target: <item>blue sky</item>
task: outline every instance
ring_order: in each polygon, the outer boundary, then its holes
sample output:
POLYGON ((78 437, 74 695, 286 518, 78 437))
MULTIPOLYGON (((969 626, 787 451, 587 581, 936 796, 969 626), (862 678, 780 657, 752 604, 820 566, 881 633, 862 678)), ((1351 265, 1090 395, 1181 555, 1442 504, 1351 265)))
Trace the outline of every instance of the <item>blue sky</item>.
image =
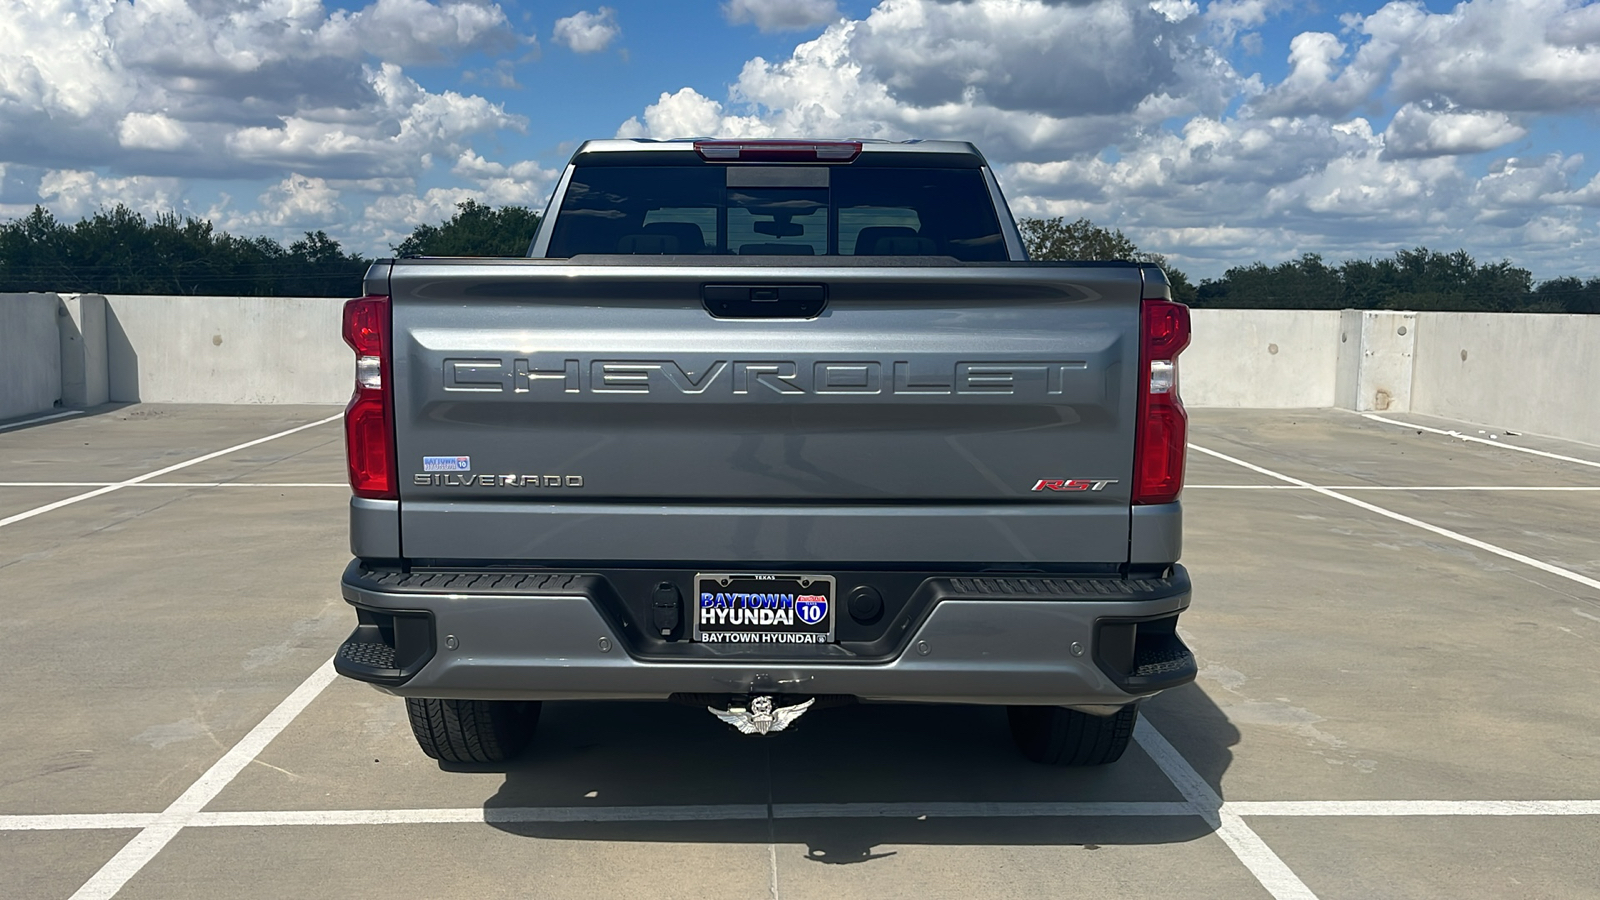
POLYGON ((1196 278, 1217 276, 1230 266, 1320 252, 1334 259, 1387 254, 1401 247, 1467 248, 1481 259, 1510 258, 1541 276, 1600 274, 1600 5, 1564 0, 1311 4, 1266 0, 792 0, 566 3, 468 0, 25 0, 0 26, 0 219, 25 214, 38 202, 68 221, 113 203, 208 218, 230 231, 288 239, 321 228, 360 252, 381 254, 419 223, 440 221, 463 199, 541 206, 570 151, 583 138, 699 134, 965 138, 980 144, 1020 214, 1086 216, 1168 256, 1196 278))

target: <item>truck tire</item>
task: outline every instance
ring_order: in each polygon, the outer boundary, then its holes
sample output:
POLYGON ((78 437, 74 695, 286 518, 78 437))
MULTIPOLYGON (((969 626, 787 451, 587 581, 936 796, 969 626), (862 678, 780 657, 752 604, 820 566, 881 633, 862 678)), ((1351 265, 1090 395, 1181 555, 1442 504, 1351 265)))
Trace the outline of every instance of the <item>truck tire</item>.
POLYGON ((1109 764, 1119 759, 1131 740, 1137 715, 1137 703, 1125 705, 1114 715, 1104 717, 1055 706, 1008 706, 1008 715, 1012 736, 1020 752, 1032 762, 1053 765, 1083 766, 1109 764))
POLYGON ((448 763, 480 763, 503 762, 516 756, 531 738, 541 710, 540 702, 423 699, 407 698, 406 702, 411 728, 422 751, 431 758, 448 763))

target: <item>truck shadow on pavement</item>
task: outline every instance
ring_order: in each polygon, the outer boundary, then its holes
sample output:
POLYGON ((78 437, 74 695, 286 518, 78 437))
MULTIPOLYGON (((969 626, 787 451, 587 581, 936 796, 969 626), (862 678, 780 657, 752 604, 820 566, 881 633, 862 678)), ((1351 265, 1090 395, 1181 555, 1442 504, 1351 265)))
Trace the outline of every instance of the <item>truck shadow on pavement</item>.
MULTIPOLYGON (((896 844, 962 845, 975 844, 1078 846, 1185 842, 1211 833, 1199 816, 1017 816, 1008 803, 1182 802, 1182 795, 1136 743, 1113 765, 1078 769, 1040 766, 1024 760, 1012 746, 1003 709, 995 707, 896 705, 863 705, 808 712, 790 731, 762 738, 739 735, 701 709, 660 703, 546 703, 533 744, 515 763, 490 771, 505 771, 505 782, 484 805, 492 826, 516 835, 567 840, 805 844, 808 859, 821 863, 857 863, 892 854, 896 844), (741 813, 673 821, 494 822, 496 809, 588 807, 713 806, 741 809, 741 813), (940 811, 937 804, 996 804, 995 815, 971 815, 971 807, 940 811)), ((1190 684, 1145 703, 1143 713, 1218 792, 1240 734, 1204 692, 1190 684)))

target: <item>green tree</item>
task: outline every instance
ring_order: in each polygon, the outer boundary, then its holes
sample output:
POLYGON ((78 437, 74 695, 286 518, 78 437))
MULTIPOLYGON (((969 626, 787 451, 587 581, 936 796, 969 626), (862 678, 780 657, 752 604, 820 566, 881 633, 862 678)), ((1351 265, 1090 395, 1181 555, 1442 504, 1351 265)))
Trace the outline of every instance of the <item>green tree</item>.
POLYGON ((1042 260, 1119 260, 1144 261, 1138 248, 1120 229, 1113 231, 1096 225, 1085 217, 1069 223, 1065 222, 1063 217, 1046 218, 1021 218, 1018 226, 1031 258, 1042 260))
POLYGON ((1533 293, 1542 311, 1590 314, 1600 314, 1600 277, 1589 278, 1587 282, 1577 277, 1567 276, 1541 282, 1533 293))
POLYGON ((146 294, 354 296, 369 261, 345 252, 323 232, 309 233, 288 250, 267 237, 244 238, 217 231, 209 221, 161 213, 152 221, 120 204, 67 226, 38 206, 28 216, 0 226, 0 291, 63 291, 146 294))
POLYGON ((1397 251, 1392 261, 1384 261, 1369 268, 1354 261, 1345 265, 1359 269, 1369 281, 1366 300, 1375 302, 1376 307, 1395 309, 1476 311, 1510 311, 1525 307, 1532 292, 1532 272, 1512 265, 1509 261, 1480 265, 1464 250, 1445 253, 1418 248, 1397 251))
POLYGON ((1463 249, 1448 253, 1418 247, 1398 251, 1389 258, 1349 260, 1330 268, 1317 253, 1271 267, 1259 262, 1229 269, 1221 279, 1204 281, 1199 290, 1199 305, 1234 307, 1398 309, 1466 311, 1589 311, 1600 297, 1600 278, 1593 293, 1579 278, 1553 280, 1534 292, 1531 272, 1507 260, 1481 264, 1463 249))
POLYGON ((1342 302, 1343 285, 1338 270, 1328 267, 1320 254, 1306 253, 1298 260, 1287 261, 1271 268, 1260 262, 1229 269, 1221 280, 1206 280, 1199 288, 1197 302, 1200 306, 1223 306, 1237 308, 1339 308, 1342 302))
POLYGON ((1140 250, 1120 229, 1112 230, 1098 226, 1086 218, 1080 218, 1070 223, 1064 222, 1064 217, 1042 218, 1024 218, 1018 220, 1018 227, 1030 258, 1038 260, 1124 260, 1156 264, 1165 272, 1171 285, 1174 298, 1184 302, 1193 302, 1197 291, 1185 274, 1169 264, 1163 254, 1140 250))
POLYGON ((512 205, 496 209, 471 199, 458 204, 456 213, 448 220, 438 225, 421 224, 409 236, 393 249, 398 256, 458 256, 525 257, 540 221, 540 214, 525 207, 512 205))

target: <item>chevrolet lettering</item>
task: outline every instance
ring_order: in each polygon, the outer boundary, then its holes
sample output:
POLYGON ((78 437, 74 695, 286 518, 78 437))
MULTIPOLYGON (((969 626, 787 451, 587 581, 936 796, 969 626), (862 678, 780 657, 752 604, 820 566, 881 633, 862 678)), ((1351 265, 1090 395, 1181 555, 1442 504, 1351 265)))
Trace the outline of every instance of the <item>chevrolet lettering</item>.
POLYGON ((614 395, 663 394, 689 396, 800 396, 804 395, 935 396, 1026 396, 1044 399, 1059 398, 1075 392, 1089 371, 1086 360, 960 361, 941 368, 905 360, 802 361, 792 360, 714 360, 694 365, 674 360, 483 358, 443 358, 443 390, 453 393, 506 393, 551 398, 581 394, 614 395))
MULTIPOLYGON (((569 714, 538 720, 542 701, 663 701, 708 708, 734 731, 760 736, 798 727, 847 703, 1004 705, 1011 735, 1025 758, 1063 766, 1111 763, 1130 745, 1140 702, 1197 677, 1178 622, 1192 595, 1181 557, 1187 417, 1179 395, 1179 356, 1189 341, 1189 319, 1160 266, 1133 260, 1030 261, 992 170, 972 145, 955 141, 658 140, 638 138, 585 142, 558 178, 525 259, 407 257, 375 262, 345 311, 344 338, 355 352, 355 395, 345 412, 352 560, 340 583, 357 623, 333 660, 337 672, 402 698, 421 751, 446 763, 504 763, 545 728, 569 726, 569 714)), ((859 762, 863 736, 822 729, 810 738, 819 758, 859 762)), ((880 727, 900 716, 840 718, 880 727)), ((608 715, 634 717, 637 703, 620 703, 608 715)), ((659 719, 639 716, 631 734, 659 719)))

